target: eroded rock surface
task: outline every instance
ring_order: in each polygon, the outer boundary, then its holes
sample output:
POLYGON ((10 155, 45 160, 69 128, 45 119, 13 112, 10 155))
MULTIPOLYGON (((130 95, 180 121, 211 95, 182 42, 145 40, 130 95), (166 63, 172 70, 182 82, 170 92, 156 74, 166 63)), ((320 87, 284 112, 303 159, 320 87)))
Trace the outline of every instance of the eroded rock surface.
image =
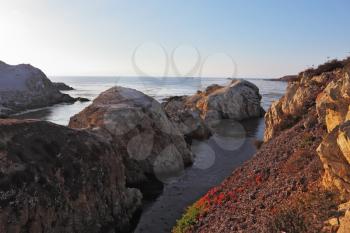
POLYGON ((350 136, 350 121, 337 127, 328 135, 325 138, 321 144, 318 149, 318 153, 322 162, 324 167, 325 173, 323 177, 323 183, 326 187, 331 188, 335 187, 342 193, 342 198, 349 199, 350 197, 350 153, 349 155, 350 142, 348 137, 350 136))
POLYGON ((327 127, 328 132, 330 132, 336 127, 345 121, 350 119, 350 113, 349 109, 350 101, 350 80, 349 73, 340 71, 336 73, 337 77, 333 80, 317 98, 317 109, 320 121, 324 123, 327 127))
POLYGON ((117 151, 104 139, 89 132, 74 130, 46 122, 34 121, 0 120, 0 232, 58 232, 123 232, 128 231, 131 218, 141 203, 141 194, 135 189, 125 189, 125 176, 121 152, 117 151))
POLYGON ((254 84, 244 80, 234 80, 227 86, 214 85, 208 86, 204 92, 198 91, 196 95, 169 98, 162 104, 167 114, 170 118, 179 128, 183 134, 191 138, 207 138, 210 134, 210 126, 221 119, 227 119, 240 120, 263 116, 265 112, 260 105, 261 97, 259 90, 254 84))
POLYGON ((265 122, 266 128, 264 137, 264 141, 268 141, 285 129, 289 128, 299 121, 301 117, 305 115, 313 109, 316 103, 316 98, 326 87, 330 82, 341 77, 341 73, 336 72, 328 72, 315 76, 310 76, 308 71, 299 74, 298 81, 290 82, 287 87, 286 94, 278 101, 272 104, 265 116, 265 122))
POLYGON ((94 100, 92 104, 78 114, 71 118, 69 126, 73 128, 87 128, 99 133, 105 137, 110 138, 117 147, 125 151, 127 156, 124 157, 124 161, 127 171, 127 180, 129 184, 134 184, 141 183, 148 180, 148 177, 154 176, 162 181, 173 174, 183 171, 184 167, 192 163, 192 154, 188 148, 181 132, 170 122, 159 103, 152 98, 136 90, 122 87, 114 87, 104 92, 94 100))
POLYGON ((75 99, 66 94, 62 94, 45 75, 42 71, 30 65, 23 64, 14 66, 9 65, 0 61, 0 116, 6 116, 26 110, 31 109, 49 106, 59 103, 66 102, 70 103, 75 101, 75 99))
POLYGON ((318 96, 316 101, 317 105, 317 110, 319 121, 327 127, 328 134, 324 139, 318 149, 319 155, 323 163, 325 171, 323 182, 326 187, 336 187, 342 195, 342 199, 350 199, 350 143, 349 139, 350 135, 350 115, 349 111, 350 101, 350 82, 349 73, 344 70, 339 70, 334 73, 334 78, 318 96))

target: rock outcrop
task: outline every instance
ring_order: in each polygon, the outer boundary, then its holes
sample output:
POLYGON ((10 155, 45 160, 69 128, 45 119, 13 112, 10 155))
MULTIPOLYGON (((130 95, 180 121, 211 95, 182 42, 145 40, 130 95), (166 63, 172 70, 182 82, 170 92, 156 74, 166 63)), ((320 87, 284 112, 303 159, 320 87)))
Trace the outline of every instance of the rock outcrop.
POLYGON ((186 140, 190 145, 192 139, 206 139, 210 137, 211 133, 209 127, 201 117, 201 113, 199 109, 187 106, 186 102, 189 97, 185 96, 175 96, 177 97, 172 97, 165 99, 165 102, 161 103, 166 113, 169 118, 177 127, 180 131, 185 136, 186 140))
POLYGON ((115 145, 126 152, 127 156, 124 156, 124 163, 126 167, 126 175, 128 184, 132 185, 144 182, 154 176, 163 182, 167 177, 177 173, 183 171, 184 167, 192 163, 192 154, 187 147, 182 134, 169 120, 158 102, 152 98, 136 90, 122 87, 114 87, 104 92, 94 100, 92 104, 78 114, 71 118, 69 126, 73 128, 81 128, 90 129, 112 140, 115 145))
POLYGON ((327 187, 336 187, 342 195, 342 199, 350 199, 350 129, 350 113, 349 109, 350 103, 350 82, 349 73, 342 70, 336 72, 337 78, 330 82, 323 92, 318 95, 316 103, 319 120, 321 122, 327 127, 328 134, 323 141, 318 149, 318 152, 324 165, 325 173, 323 180, 324 185, 327 187))
POLYGON ((303 118, 307 118, 304 127, 308 129, 308 125, 316 123, 315 115, 311 113, 316 110, 318 122, 325 126, 328 132, 318 149, 318 153, 323 164, 325 171, 323 182, 326 187, 336 187, 342 193, 345 198, 350 198, 350 165, 349 144, 348 139, 349 135, 350 113, 349 109, 350 103, 350 79, 347 67, 347 60, 338 62, 333 61, 320 66, 317 70, 308 70, 299 74, 298 81, 289 83, 285 96, 277 102, 273 104, 266 115, 266 121, 265 141, 269 140, 277 135, 285 129, 289 128, 299 121, 303 118))
POLYGON ((265 122, 266 128, 264 138, 264 142, 269 140, 285 129, 289 128, 301 119, 299 118, 303 116, 315 106, 316 102, 316 98, 326 87, 332 80, 338 79, 340 74, 332 72, 325 73, 315 76, 309 76, 309 72, 304 72, 299 75, 298 81, 292 82, 289 83, 285 95, 278 101, 272 104, 265 116, 265 122))
POLYGON ((69 86, 66 84, 62 82, 54 82, 53 84, 57 89, 61 91, 65 91, 74 90, 74 88, 70 86, 69 86))
POLYGON ((180 221, 176 229, 185 229, 189 232, 333 232, 343 233, 349 232, 350 214, 350 114, 350 58, 343 61, 332 61, 313 69, 307 70, 299 74, 297 79, 289 83, 286 93, 281 99, 273 104, 265 116, 265 142, 255 156, 236 171, 219 186, 208 192, 208 194, 194 204, 190 209, 199 213, 194 219, 192 224, 188 224, 188 217, 193 216, 193 212, 185 216, 184 221, 180 221))
POLYGON ((195 95, 191 96, 174 97, 166 99, 163 106, 167 114, 170 118, 180 129, 183 134, 191 138, 206 138, 210 133, 210 125, 223 119, 241 120, 251 118, 263 116, 265 112, 260 105, 261 97, 259 90, 254 84, 244 80, 233 80, 228 86, 212 85, 208 87, 203 92, 199 91, 195 95))
POLYGON ((330 132, 339 125, 344 122, 350 119, 350 113, 349 109, 350 103, 350 80, 349 73, 341 71, 339 71, 334 74, 334 78, 332 82, 328 84, 328 85, 320 95, 318 96, 316 101, 317 105, 317 109, 320 121, 326 125, 328 132, 330 132))
POLYGON ((121 151, 117 151, 104 139, 87 131, 75 130, 41 121, 23 121, 2 119, 0 125, 0 232, 58 232, 128 232, 132 216, 141 205, 141 193, 135 189, 129 189, 125 187, 125 177, 121 151))
POLYGON ((64 102, 68 102, 70 103, 75 101, 75 99, 66 94, 62 94, 46 76, 42 71, 30 65, 23 64, 14 66, 6 64, 0 61, 0 116, 6 116, 30 109, 44 107, 64 102))
POLYGON ((321 144, 318 149, 318 153, 323 164, 325 172, 323 178, 323 183, 325 187, 330 188, 337 188, 341 194, 343 199, 350 199, 350 143, 349 139, 350 133, 350 122, 345 122, 347 123, 342 124, 334 129, 325 138, 321 144))

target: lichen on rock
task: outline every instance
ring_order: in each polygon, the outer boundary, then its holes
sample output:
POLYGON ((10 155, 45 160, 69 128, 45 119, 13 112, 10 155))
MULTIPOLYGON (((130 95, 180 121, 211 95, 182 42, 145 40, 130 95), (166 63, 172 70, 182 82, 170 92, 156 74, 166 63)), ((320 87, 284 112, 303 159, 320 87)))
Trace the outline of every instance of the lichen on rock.
POLYGON ((1 161, 0 166, 0 232, 28 232, 32 233, 39 232, 107 232, 111 230, 119 232, 128 232, 130 228, 130 222, 137 209, 140 208, 142 196, 138 190, 125 188, 125 177, 121 151, 115 151, 108 141, 93 133, 81 130, 76 130, 46 122, 34 121, 4 120, 0 121, 0 138, 5 147, 0 148, 1 161))

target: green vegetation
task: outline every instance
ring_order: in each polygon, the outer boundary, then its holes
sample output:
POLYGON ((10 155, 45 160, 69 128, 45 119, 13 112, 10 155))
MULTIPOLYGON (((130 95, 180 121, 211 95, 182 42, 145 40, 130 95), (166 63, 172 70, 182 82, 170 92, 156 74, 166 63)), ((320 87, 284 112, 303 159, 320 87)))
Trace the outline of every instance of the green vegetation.
POLYGON ((183 215, 181 219, 178 220, 176 226, 173 228, 172 233, 184 233, 188 231, 197 221, 198 217, 201 213, 202 212, 201 208, 194 204, 187 209, 185 214, 183 215))
POLYGON ((310 77, 321 75, 322 73, 329 72, 333 71, 339 68, 348 68, 350 64, 350 59, 349 57, 345 59, 340 61, 336 59, 329 61, 324 64, 320 65, 316 68, 311 68, 305 71, 306 75, 307 75, 310 77))

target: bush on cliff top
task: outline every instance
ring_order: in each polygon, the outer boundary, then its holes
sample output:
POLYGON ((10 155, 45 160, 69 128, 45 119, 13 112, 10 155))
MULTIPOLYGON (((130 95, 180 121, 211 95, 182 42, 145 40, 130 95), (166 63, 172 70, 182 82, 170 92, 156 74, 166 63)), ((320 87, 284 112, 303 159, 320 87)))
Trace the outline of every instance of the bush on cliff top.
POLYGON ((344 68, 349 69, 350 67, 350 57, 340 61, 336 59, 332 60, 318 66, 316 69, 312 68, 308 69, 301 73, 302 74, 303 72, 306 76, 311 77, 321 75, 322 73, 329 72, 333 71, 339 68, 344 68))

